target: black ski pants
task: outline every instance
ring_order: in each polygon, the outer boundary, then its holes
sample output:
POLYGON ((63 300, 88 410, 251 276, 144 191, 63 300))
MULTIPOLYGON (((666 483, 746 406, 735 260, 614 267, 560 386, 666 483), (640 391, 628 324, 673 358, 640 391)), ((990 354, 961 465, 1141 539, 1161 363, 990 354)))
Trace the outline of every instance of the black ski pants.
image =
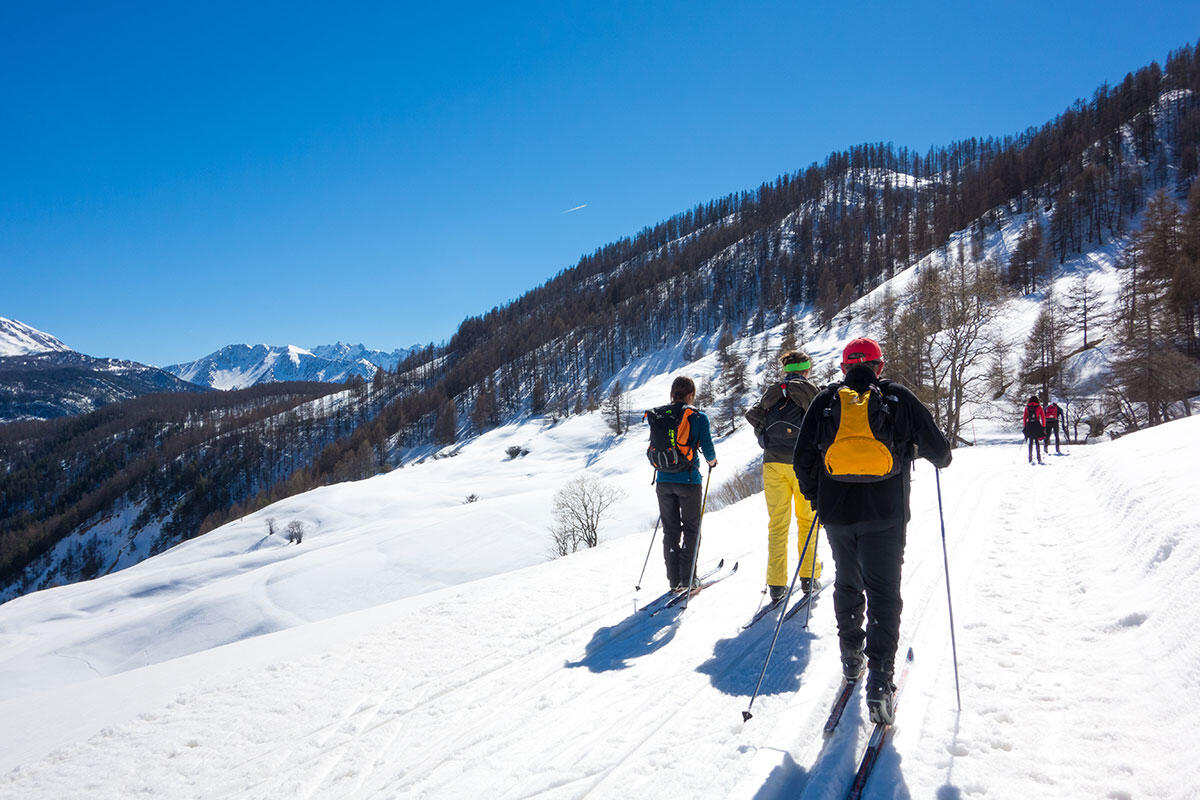
POLYGON ((871 671, 891 676, 898 644, 900 620, 903 603, 900 592, 901 570, 906 537, 905 522, 876 521, 847 525, 824 524, 836 567, 833 603, 843 653, 863 648, 871 671), (866 619, 865 633, 863 629, 864 615, 866 619))
POLYGON ((1051 432, 1054 436, 1056 452, 1061 452, 1059 437, 1059 426, 1057 420, 1052 421, 1048 421, 1044 441, 1044 448, 1047 455, 1049 455, 1049 451, 1051 432))
POLYGON ((686 585, 691 577, 693 561, 697 548, 701 517, 702 487, 698 484, 657 482, 656 487, 661 523, 664 534, 663 547, 668 582, 672 587, 686 585))

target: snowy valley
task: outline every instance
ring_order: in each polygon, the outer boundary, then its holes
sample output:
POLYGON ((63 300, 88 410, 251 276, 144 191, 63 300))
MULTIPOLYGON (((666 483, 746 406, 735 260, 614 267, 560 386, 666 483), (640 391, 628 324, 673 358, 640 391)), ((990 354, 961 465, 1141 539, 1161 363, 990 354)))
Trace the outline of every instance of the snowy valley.
MULTIPOLYGON (((857 697, 834 739, 823 743, 819 728, 840 678, 830 596, 819 597, 807 632, 797 618, 785 625, 749 724, 740 720, 770 643, 771 623, 739 631, 762 598, 766 515, 760 494, 705 516, 701 562, 738 561, 739 573, 696 598, 687 612, 649 616, 639 609, 666 588, 654 554, 641 592, 633 590, 653 526, 655 507, 641 429, 615 438, 597 413, 558 421, 537 418, 510 424, 401 470, 292 497, 119 573, 15 599, 0 608, 0 796, 25 798, 158 796, 187 797, 841 797, 863 742, 865 721, 857 697), (547 563, 550 497, 581 470, 626 492, 599 548, 547 563), (267 533, 267 519, 303 522, 308 532, 299 546, 267 533)), ((1196 700, 1199 649, 1177 624, 1200 594, 1195 519, 1183 512, 1198 500, 1184 464, 1200 442, 1200 424, 1190 418, 1107 443, 1073 447, 1044 467, 1029 467, 1010 426, 991 426, 941 474, 964 708, 957 714, 934 473, 923 461, 916 472, 905 571, 902 639, 916 654, 893 740, 868 788, 867 797, 1192 797, 1200 788, 1188 775, 1197 756, 1178 708, 1196 700)), ((673 373, 709 374, 713 357, 686 366, 666 353, 626 368, 632 409, 661 403, 673 373)), ((745 427, 719 440, 713 490, 759 453, 745 427)), ((825 362, 837 346, 837 332, 811 348, 825 362)), ((822 543, 827 580, 833 563, 822 543)))

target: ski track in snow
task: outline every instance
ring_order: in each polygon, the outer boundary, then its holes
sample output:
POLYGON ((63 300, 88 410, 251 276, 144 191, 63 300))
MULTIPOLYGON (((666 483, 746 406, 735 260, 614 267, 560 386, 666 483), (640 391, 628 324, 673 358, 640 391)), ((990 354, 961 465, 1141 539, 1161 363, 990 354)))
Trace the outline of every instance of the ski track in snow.
MULTIPOLYGON (((808 632, 797 617, 785 624, 748 724, 741 721, 774 630, 774 615, 741 631, 759 601, 765 564, 765 511, 758 495, 706 517, 701 564, 741 561, 738 573, 694 598, 689 609, 650 615, 634 608, 631 568, 644 558, 646 538, 634 535, 577 556, 370 609, 380 622, 345 642, 193 689, 21 764, 0 779, 0 797, 389 798, 744 798, 758 800, 844 797, 869 730, 858 692, 829 742, 819 730, 840 681, 831 591, 815 602, 808 632)), ((1018 444, 962 449, 941 476, 964 710, 957 712, 934 472, 922 463, 914 477, 904 576, 901 646, 916 650, 895 730, 867 787, 868 798, 1183 798, 1195 796, 1195 756, 1179 706, 1200 699, 1191 676, 1200 664, 1200 647, 1178 634, 1179 618, 1192 610, 1198 553, 1190 512, 1197 490, 1172 473, 1200 439, 1197 421, 1188 420, 1028 467, 1018 444)), ((663 588, 657 576, 636 597, 643 606, 663 588)), ((255 587, 258 602, 271 609, 270 584, 255 587)), ((833 579, 833 566, 823 539, 824 580, 833 579)))

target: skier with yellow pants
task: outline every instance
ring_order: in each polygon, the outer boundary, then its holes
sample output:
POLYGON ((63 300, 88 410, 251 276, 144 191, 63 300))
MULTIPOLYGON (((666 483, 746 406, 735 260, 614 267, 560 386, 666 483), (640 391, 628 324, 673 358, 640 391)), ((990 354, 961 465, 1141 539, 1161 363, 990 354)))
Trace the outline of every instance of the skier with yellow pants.
POLYGON ((773 601, 781 600, 786 593, 789 576, 788 565, 788 536, 793 510, 797 521, 797 551, 803 549, 808 538, 808 547, 801 555, 801 591, 807 593, 816 588, 810 583, 821 576, 821 563, 816 554, 817 531, 813 527, 814 511, 801 492, 793 466, 794 447, 805 412, 820 388, 807 379, 812 368, 811 357, 800 351, 787 351, 780 356, 785 378, 767 389, 761 400, 746 412, 745 417, 753 427, 763 450, 763 479, 768 515, 768 553, 766 582, 773 601))

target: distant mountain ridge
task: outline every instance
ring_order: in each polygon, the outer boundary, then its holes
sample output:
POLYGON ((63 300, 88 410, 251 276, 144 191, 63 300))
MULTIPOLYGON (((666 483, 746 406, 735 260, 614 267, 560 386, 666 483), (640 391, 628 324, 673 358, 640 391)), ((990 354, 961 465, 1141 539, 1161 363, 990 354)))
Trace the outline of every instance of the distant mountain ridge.
POLYGON ((147 394, 162 392, 204 392, 205 388, 179 379, 155 367, 129 361, 88 356, 68 349, 0 357, 0 422, 23 420, 41 420, 84 414, 106 405, 147 394))
POLYGON ((390 352, 370 349, 361 344, 351 345, 339 342, 332 345, 320 345, 310 350, 293 345, 284 346, 232 344, 194 361, 169 365, 162 369, 183 380, 215 389, 234 390, 264 383, 292 381, 314 381, 339 384, 354 375, 369 380, 380 369, 391 371, 406 357, 411 349, 397 349, 390 352))

